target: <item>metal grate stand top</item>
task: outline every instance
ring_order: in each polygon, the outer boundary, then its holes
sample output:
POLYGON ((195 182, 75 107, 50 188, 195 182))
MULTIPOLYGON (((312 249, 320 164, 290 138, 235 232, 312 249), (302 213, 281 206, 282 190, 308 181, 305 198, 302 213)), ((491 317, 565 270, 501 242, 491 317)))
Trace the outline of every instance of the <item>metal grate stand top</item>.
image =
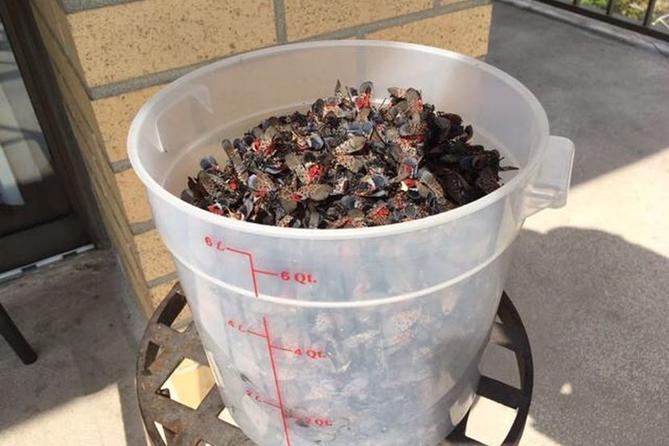
MULTIPOLYGON (((217 418, 225 406, 215 385, 196 409, 192 409, 172 400, 161 388, 185 357, 207 366, 207 359, 192 321, 182 333, 172 327, 179 315, 187 305, 186 298, 177 283, 158 308, 150 320, 140 346, 137 368, 137 390, 140 409, 149 437, 155 446, 202 446, 204 441, 212 446, 254 446, 241 430, 217 418), (167 443, 159 433, 156 422, 163 426, 167 443)), ((517 445, 522 435, 529 411, 533 384, 533 366, 529 340, 519 315, 508 296, 504 292, 497 314, 500 321, 494 323, 489 343, 500 346, 513 352, 517 363, 520 380, 520 389, 486 376, 481 376, 477 394, 508 407, 517 410, 515 419, 502 445, 517 445)), ((468 413, 457 427, 440 446, 463 444, 472 445, 484 445, 476 440, 466 437, 465 433, 469 417, 468 413)))

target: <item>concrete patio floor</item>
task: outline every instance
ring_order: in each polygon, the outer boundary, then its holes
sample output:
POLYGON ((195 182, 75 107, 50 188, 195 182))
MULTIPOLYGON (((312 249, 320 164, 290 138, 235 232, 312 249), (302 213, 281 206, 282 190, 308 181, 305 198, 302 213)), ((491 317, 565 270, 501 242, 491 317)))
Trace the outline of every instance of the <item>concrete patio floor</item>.
POLYGON ((142 331, 138 310, 134 308, 114 254, 109 251, 94 251, 57 263, 19 279, 0 285, 0 300, 40 356, 35 364, 24 366, 0 337, 0 446, 51 445, 98 445, 111 446, 144 444, 144 433, 136 402, 134 382, 137 343, 142 331))
MULTIPOLYGON (((571 137, 577 148, 570 199, 566 208, 546 211, 528 219, 516 245, 516 254, 507 289, 524 319, 532 344, 535 363, 535 388, 530 419, 522 444, 528 446, 557 445, 664 445, 669 434, 667 403, 669 396, 669 298, 669 117, 669 61, 659 53, 633 46, 503 3, 496 3, 494 12, 488 61, 515 76, 535 93, 548 112, 552 134, 571 137)), ((0 286, 0 299, 41 355, 37 363, 23 367, 4 342, 0 340, 0 446, 55 445, 143 445, 145 440, 134 396, 134 374, 136 347, 142 328, 112 253, 99 251, 68 260, 0 286)), ((496 370, 495 375, 512 375, 512 370, 496 370)), ((483 364, 486 371, 495 369, 495 363, 483 364)))
POLYGON ((516 255, 507 289, 524 319, 533 348, 536 374, 530 425, 524 438, 524 445, 665 445, 669 434, 669 355, 667 315, 669 311, 669 139, 669 59, 658 53, 639 48, 498 2, 495 6, 488 62, 512 74, 534 92, 548 113, 552 134, 565 136, 575 141, 576 151, 569 204, 563 209, 546 211, 528 219, 518 240, 516 255))

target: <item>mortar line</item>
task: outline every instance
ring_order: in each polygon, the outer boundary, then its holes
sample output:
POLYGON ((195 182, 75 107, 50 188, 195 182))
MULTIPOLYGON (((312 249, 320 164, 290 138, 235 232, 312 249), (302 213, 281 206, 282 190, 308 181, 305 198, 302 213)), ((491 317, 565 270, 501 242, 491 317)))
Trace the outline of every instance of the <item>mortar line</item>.
POLYGON ((59 6, 68 14, 115 6, 139 1, 141 0, 58 0, 59 6))
POLYGON ((130 223, 130 230, 133 235, 137 236, 150 231, 151 230, 155 229, 155 224, 152 218, 148 220, 142 222, 130 223))
POLYGON ((285 5, 284 0, 273 0, 273 4, 275 23, 276 36, 278 45, 287 42, 287 33, 286 22, 285 5))
MULTIPOLYGON (((395 17, 380 20, 366 24, 311 36, 302 39, 290 40, 291 43, 315 40, 353 38, 390 27, 412 23, 423 19, 435 17, 450 13, 491 4, 490 0, 465 0, 459 2, 440 6, 395 17)), ((93 100, 114 96, 145 88, 170 82, 193 70, 225 58, 245 53, 228 54, 192 64, 187 66, 169 69, 155 73, 143 75, 95 87, 89 89, 89 97, 93 100)), ((277 45, 270 45, 253 49, 255 50, 272 47, 277 45)))
POLYGON ((297 40, 293 42, 301 42, 313 40, 332 39, 337 39, 355 36, 356 34, 365 34, 396 26, 412 23, 425 19, 432 18, 459 11, 484 6, 491 4, 491 0, 466 0, 458 2, 439 6, 399 16, 384 19, 356 26, 311 36, 297 40))
POLYGON ((124 159, 116 161, 110 163, 111 170, 115 173, 119 173, 127 170, 131 168, 131 166, 130 162, 128 158, 124 158, 124 159))
MULTIPOLYGON (((57 33, 53 30, 49 23, 45 18, 40 8, 32 8, 32 11, 37 15, 44 25, 50 35, 49 37, 53 40, 63 56, 66 60, 67 65, 68 65, 81 85, 89 99, 93 99, 90 93, 90 89, 82 77, 82 73, 75 67, 71 58, 57 37, 57 33)), ((53 63, 54 67, 57 64, 53 63)))
POLYGON ((172 272, 145 282, 147 283, 146 284, 149 288, 153 288, 173 280, 179 279, 176 272, 172 272))
MULTIPOLYGON (((89 95, 92 100, 96 100, 132 92, 150 87, 169 83, 196 69, 226 58, 240 55, 247 52, 240 52, 223 55, 188 65, 156 72, 146 74, 93 87, 89 89, 89 95)), ((261 47, 254 48, 254 50, 269 48, 277 45, 269 45, 261 47)))

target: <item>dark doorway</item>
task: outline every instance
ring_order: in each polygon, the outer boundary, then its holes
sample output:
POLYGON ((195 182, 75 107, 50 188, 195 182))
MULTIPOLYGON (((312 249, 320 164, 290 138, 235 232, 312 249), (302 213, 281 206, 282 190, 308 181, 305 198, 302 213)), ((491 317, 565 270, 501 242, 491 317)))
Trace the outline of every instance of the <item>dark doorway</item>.
POLYGON ((54 75, 34 23, 29 2, 4 1, 0 2, 0 28, 0 279, 8 272, 30 266, 46 258, 70 252, 93 242, 101 242, 101 227, 79 151, 66 119, 54 75))

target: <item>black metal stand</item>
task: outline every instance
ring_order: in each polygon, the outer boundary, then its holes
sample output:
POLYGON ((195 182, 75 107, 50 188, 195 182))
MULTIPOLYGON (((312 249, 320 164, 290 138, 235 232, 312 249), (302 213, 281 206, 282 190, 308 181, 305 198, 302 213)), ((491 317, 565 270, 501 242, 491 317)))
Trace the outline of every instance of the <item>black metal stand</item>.
POLYGON ((34 363, 37 359, 37 355, 25 339, 3 306, 0 303, 0 333, 19 357, 23 363, 27 365, 34 363))
MULTIPOLYGON (((153 444, 157 446, 195 446, 204 442, 214 446, 232 445, 237 446, 253 446, 252 442, 237 428, 219 419, 219 414, 226 408, 216 387, 211 389, 197 409, 192 409, 170 399, 161 388, 185 357, 202 364, 208 364, 192 321, 182 333, 171 327, 188 302, 177 284, 157 309, 150 320, 140 346, 137 370, 137 390, 140 409, 147 432, 153 444), (163 426, 167 440, 167 444, 161 436, 155 422, 163 426)), ((529 411, 533 385, 533 363, 528 337, 518 313, 508 296, 503 293, 497 315, 501 322, 495 322, 489 343, 511 350, 515 356, 520 377, 520 389, 486 376, 482 376, 476 394, 517 410, 515 419, 503 443, 506 446, 518 445, 523 432, 529 411)), ((441 445, 486 445, 465 436, 469 413, 441 445)))

